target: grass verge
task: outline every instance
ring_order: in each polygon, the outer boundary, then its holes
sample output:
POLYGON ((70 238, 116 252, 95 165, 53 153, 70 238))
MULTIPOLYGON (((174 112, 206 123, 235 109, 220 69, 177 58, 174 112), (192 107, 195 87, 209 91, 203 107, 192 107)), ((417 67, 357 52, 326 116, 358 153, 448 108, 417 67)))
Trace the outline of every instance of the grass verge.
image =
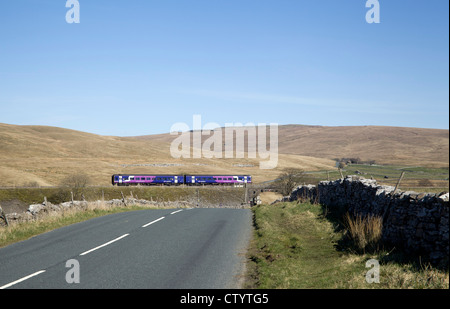
POLYGON ((448 270, 438 270, 428 265, 424 265, 413 261, 400 258, 401 253, 378 251, 374 253, 360 253, 339 249, 337 244, 344 236, 346 229, 338 229, 325 217, 321 206, 307 203, 299 204, 295 203, 279 203, 271 206, 265 205, 253 207, 255 232, 249 255, 247 288, 276 289, 345 289, 352 288, 359 289, 394 288, 449 288, 448 270), (366 267, 366 262, 370 259, 377 259, 380 264, 380 283, 366 283, 366 273, 371 269, 366 267))
POLYGON ((51 231, 62 227, 81 222, 98 217, 116 213, 147 209, 148 207, 137 206, 121 207, 103 207, 105 206, 95 207, 92 206, 84 210, 74 209, 68 209, 64 211, 52 213, 50 214, 30 222, 17 223, 6 227, 0 227, 0 248, 14 243, 28 239, 37 235, 51 231))

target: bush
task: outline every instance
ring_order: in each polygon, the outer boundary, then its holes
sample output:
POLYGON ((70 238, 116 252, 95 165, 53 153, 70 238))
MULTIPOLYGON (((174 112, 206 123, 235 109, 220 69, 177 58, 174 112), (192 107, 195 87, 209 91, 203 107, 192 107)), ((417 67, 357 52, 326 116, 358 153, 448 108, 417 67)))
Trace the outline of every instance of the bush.
POLYGON ((69 188, 73 193, 73 198, 76 200, 80 200, 84 194, 85 188, 89 185, 90 181, 89 177, 85 174, 72 174, 74 175, 70 175, 63 179, 64 180, 60 183, 62 187, 69 188))

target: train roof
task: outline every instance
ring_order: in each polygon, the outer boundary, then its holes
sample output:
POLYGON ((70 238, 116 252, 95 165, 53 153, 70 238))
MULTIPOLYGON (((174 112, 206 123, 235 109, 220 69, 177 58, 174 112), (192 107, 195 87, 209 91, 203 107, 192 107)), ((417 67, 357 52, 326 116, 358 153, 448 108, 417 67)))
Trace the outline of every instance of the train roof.
POLYGON ((183 176, 183 174, 148 174, 132 173, 128 173, 126 174, 113 174, 113 176, 183 176))
POLYGON ((181 176, 179 175, 188 176, 232 176, 250 176, 252 175, 242 174, 148 174, 132 173, 129 173, 125 174, 113 174, 113 176, 181 176))

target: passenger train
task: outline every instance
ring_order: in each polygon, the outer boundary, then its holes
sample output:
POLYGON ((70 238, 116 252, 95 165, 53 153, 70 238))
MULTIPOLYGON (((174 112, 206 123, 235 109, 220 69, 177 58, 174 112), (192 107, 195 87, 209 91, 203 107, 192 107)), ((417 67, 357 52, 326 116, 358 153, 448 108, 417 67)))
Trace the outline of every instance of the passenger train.
POLYGON ((249 175, 157 175, 135 174, 116 174, 112 176, 112 185, 122 186, 143 185, 166 185, 170 186, 183 185, 195 186, 202 185, 231 185, 248 184, 252 183, 252 177, 249 175))

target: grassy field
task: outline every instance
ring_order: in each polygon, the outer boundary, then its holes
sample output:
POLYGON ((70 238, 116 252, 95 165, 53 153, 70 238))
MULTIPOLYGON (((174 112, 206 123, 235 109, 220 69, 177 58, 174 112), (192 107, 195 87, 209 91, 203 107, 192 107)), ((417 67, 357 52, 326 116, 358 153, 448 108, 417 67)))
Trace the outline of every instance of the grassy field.
MULTIPOLYGON (((402 172, 406 172, 401 182, 400 189, 404 191, 413 191, 438 193, 449 190, 449 167, 436 168, 424 167, 416 167, 400 165, 379 165, 357 164, 350 164, 341 170, 344 175, 359 175, 367 179, 374 178, 378 184, 383 185, 395 186, 402 172)), ((317 171, 307 172, 307 177, 310 183, 316 183, 322 180, 335 180, 341 177, 338 170, 330 170, 327 175, 327 171, 317 171)))
POLYGON ((407 259, 398 252, 379 251, 365 254, 357 253, 349 247, 345 248, 336 245, 344 238, 345 230, 336 228, 334 224, 323 216, 323 211, 321 205, 289 203, 279 203, 271 206, 263 205, 253 208, 254 216, 255 234, 250 254, 248 287, 266 289, 344 289, 350 288, 363 289, 377 289, 432 288, 449 288, 449 279, 448 270, 438 270, 427 264, 421 264, 418 260, 407 259), (370 259, 377 259, 380 263, 380 283, 367 283, 365 277, 368 270, 365 263, 370 259))

